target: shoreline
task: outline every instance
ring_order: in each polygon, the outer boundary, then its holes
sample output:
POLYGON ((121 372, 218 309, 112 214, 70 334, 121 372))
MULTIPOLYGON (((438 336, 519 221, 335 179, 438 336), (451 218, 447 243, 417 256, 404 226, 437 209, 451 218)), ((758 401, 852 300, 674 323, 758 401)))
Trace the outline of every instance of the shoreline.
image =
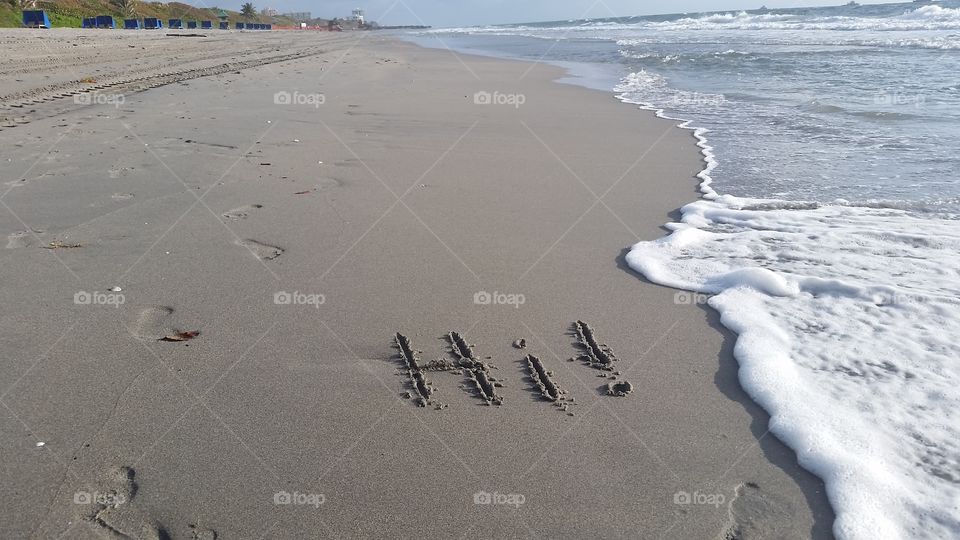
POLYGON ((6 531, 62 532, 84 520, 67 500, 80 486, 107 489, 123 466, 135 471, 131 506, 114 510, 117 527, 153 522, 177 538, 203 526, 229 537, 297 537, 314 528, 335 536, 468 533, 482 526, 491 536, 572 535, 714 537, 730 532, 828 537, 832 521, 818 480, 798 467, 794 453, 766 434, 766 414, 739 389, 730 335, 716 326, 718 315, 675 304, 674 291, 649 284, 624 267, 625 238, 658 239, 671 211, 690 200, 685 181, 699 170, 694 143, 668 121, 625 114, 620 101, 601 100, 594 91, 552 82, 561 69, 541 65, 520 80, 529 63, 462 55, 459 60, 405 43, 375 37, 361 44, 335 39, 317 56, 187 81, 189 93, 168 85, 129 95, 123 108, 65 112, 0 132, 17 163, 39 162, 26 185, 9 189, 10 205, 30 228, 27 242, 64 241, 83 245, 72 250, 6 250, 7 305, 26 305, 22 320, 39 321, 34 332, 7 318, 16 360, 6 363, 19 417, 45 444, 39 452, 12 416, 2 428, 18 435, 18 448, 4 450, 4 462, 24 461, 11 486, 41 485, 46 516, 26 504, 0 525, 6 531), (399 331, 412 341, 423 362, 451 357, 442 337, 452 330, 464 334, 502 387, 503 406, 483 406, 460 373, 425 371, 445 409, 418 408, 408 400, 390 336, 399 331), (585 320, 620 359, 634 392, 623 398, 606 397, 604 372, 565 359, 578 351, 566 334, 577 320, 585 320), (526 353, 538 356, 575 401, 564 411, 535 399, 523 362, 526 353), (112 312, 64 304, 81 287, 107 287, 116 280, 130 300, 112 312), (61 122, 80 132, 57 147, 69 164, 26 143, 55 132, 61 122), (323 107, 279 107, 269 99, 277 91, 308 92, 324 94, 323 107), (279 307, 270 300, 277 291, 324 295, 322 305, 279 307), (281 492, 325 495, 316 508, 276 505, 272 497, 281 492), (519 107, 475 104, 476 92, 525 95, 519 107), (480 292, 523 295, 523 305, 474 304, 480 292), (158 335, 197 327, 201 336, 183 345, 155 342, 158 335), (476 504, 477 493, 523 495, 520 505, 476 504), (681 494, 724 496, 721 506, 676 503, 681 494), (81 332, 67 350, 53 341, 72 321, 81 332), (84 411, 70 416, 72 428, 58 418, 85 402, 84 411), (80 170, 83 190, 62 176, 80 170), (33 345, 22 337, 34 333, 51 338, 33 345), (211 485, 223 490, 225 500, 210 500, 211 485), (529 343, 523 352, 510 346, 520 336, 529 343), (88 342, 87 335, 110 335, 105 343, 88 342), (324 59, 330 76, 311 70, 324 59), (94 390, 91 401, 75 385, 94 390), (28 305, 24 294, 44 299, 28 305))
POLYGON ((565 61, 529 58, 521 55, 512 55, 504 52, 481 48, 472 48, 464 46, 459 48, 452 47, 435 36, 436 44, 429 44, 432 36, 424 35, 393 36, 398 41, 426 49, 455 53, 459 55, 496 59, 511 62, 520 62, 529 65, 545 65, 555 67, 564 71, 567 74, 554 81, 561 84, 569 84, 583 88, 611 94, 616 86, 621 83, 625 74, 616 69, 614 64, 609 64, 581 61, 565 61))

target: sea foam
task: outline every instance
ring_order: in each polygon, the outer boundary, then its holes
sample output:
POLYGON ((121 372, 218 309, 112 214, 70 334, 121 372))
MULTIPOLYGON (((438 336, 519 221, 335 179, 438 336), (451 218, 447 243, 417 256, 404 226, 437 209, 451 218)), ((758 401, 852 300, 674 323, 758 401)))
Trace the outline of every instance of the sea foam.
POLYGON ((753 14, 746 12, 704 15, 700 17, 686 18, 670 21, 649 23, 650 27, 665 31, 706 30, 835 30, 840 31, 863 30, 886 31, 949 30, 960 29, 960 10, 931 5, 905 12, 901 15, 890 17, 866 17, 843 15, 812 17, 803 15, 753 14))
POLYGON ((854 14, 752 13, 744 11, 706 14, 661 21, 638 17, 631 21, 570 21, 553 24, 528 24, 479 27, 440 28, 423 31, 421 35, 467 34, 527 37, 550 40, 581 39, 620 39, 624 45, 637 45, 662 41, 666 36, 637 37, 637 33, 667 32, 666 39, 673 39, 673 33, 685 40, 691 39, 688 33, 699 33, 699 38, 709 43, 714 32, 759 32, 762 40, 780 44, 890 46, 952 50, 960 48, 960 35, 932 35, 939 32, 960 30, 960 8, 927 5, 914 9, 906 9, 897 14, 859 16, 854 14), (876 38, 877 33, 890 34, 889 38, 876 38), (932 34, 917 36, 903 34, 908 32, 932 34))
MULTIPOLYGON (((667 225, 672 234, 656 241, 636 243, 625 258, 630 267, 658 284, 709 294, 709 305, 721 313, 721 323, 738 335, 734 352, 740 366, 739 379, 747 393, 770 414, 769 430, 796 451, 800 464, 823 479, 836 514, 834 533, 844 539, 947 538, 960 536, 960 316, 960 220, 877 205, 857 206, 844 201, 803 203, 720 195, 713 189, 710 173, 718 164, 703 129, 694 131, 708 166, 700 174, 703 199, 682 207, 682 220, 667 225)), ((636 74, 624 84, 634 90, 639 79, 636 74)))

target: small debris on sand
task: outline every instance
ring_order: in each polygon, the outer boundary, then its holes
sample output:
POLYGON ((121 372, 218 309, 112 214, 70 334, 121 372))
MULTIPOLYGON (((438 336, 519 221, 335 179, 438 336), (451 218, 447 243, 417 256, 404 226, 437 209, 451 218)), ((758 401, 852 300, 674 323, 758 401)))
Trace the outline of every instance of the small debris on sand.
POLYGON ((67 243, 59 240, 55 240, 51 242, 46 246, 42 246, 46 249, 66 249, 79 248, 83 246, 79 243, 67 243))
POLYGON ((516 340, 512 344, 514 348, 520 349, 524 349, 526 346, 526 341, 524 338, 520 338, 516 340))
POLYGON ((178 342, 191 340, 195 338, 200 335, 200 331, 181 331, 170 335, 165 336, 159 340, 161 341, 174 342, 178 342))

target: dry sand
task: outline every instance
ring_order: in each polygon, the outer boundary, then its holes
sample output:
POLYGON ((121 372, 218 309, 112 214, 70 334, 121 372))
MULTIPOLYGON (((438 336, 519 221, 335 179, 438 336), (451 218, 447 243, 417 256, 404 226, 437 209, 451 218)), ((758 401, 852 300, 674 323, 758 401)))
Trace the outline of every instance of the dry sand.
POLYGON ((563 74, 558 68, 424 50, 373 34, 214 33, 208 38, 168 38, 164 32, 3 31, 2 100, 0 229, 7 237, 0 267, 2 313, 0 410, 1 538, 165 537, 177 538, 454 537, 794 538, 829 537, 832 518, 820 481, 797 466, 794 454, 766 432, 768 418, 738 387, 730 339, 707 308, 675 303, 675 291, 649 284, 627 269, 621 258, 630 243, 659 237, 670 213, 696 196, 693 176, 702 166, 691 134, 598 92, 552 82, 563 74), (475 104, 476 92, 523 94, 523 105, 475 104), (575 334, 576 322, 600 344, 590 366, 575 334), (115 82, 87 104, 68 94, 83 86, 115 82), (412 374, 396 346, 398 332, 418 351, 412 374), (633 387, 626 397, 606 396, 612 377, 633 387), (157 339, 197 329, 200 336, 180 343, 157 339), (427 385, 429 406, 417 407, 417 380, 427 385), (473 348, 451 348, 451 331, 473 348), (38 66, 30 54, 64 59, 38 66), (490 304, 474 303, 483 292, 499 294, 490 304), (28 103, 57 91, 67 97, 28 103))

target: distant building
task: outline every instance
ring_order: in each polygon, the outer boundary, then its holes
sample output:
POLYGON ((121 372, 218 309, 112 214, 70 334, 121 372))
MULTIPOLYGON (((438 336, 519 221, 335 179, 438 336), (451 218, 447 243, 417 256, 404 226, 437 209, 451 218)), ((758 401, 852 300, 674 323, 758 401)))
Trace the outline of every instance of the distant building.
POLYGON ((268 16, 273 17, 277 16, 279 12, 276 9, 268 7, 261 10, 261 14, 265 16, 268 16))
POLYGON ((299 22, 308 21, 312 19, 312 12, 292 12, 283 14, 283 16, 294 20, 299 22))
POLYGON ((356 22, 357 24, 361 26, 365 24, 365 15, 364 10, 360 8, 357 8, 352 11, 352 20, 356 22))

